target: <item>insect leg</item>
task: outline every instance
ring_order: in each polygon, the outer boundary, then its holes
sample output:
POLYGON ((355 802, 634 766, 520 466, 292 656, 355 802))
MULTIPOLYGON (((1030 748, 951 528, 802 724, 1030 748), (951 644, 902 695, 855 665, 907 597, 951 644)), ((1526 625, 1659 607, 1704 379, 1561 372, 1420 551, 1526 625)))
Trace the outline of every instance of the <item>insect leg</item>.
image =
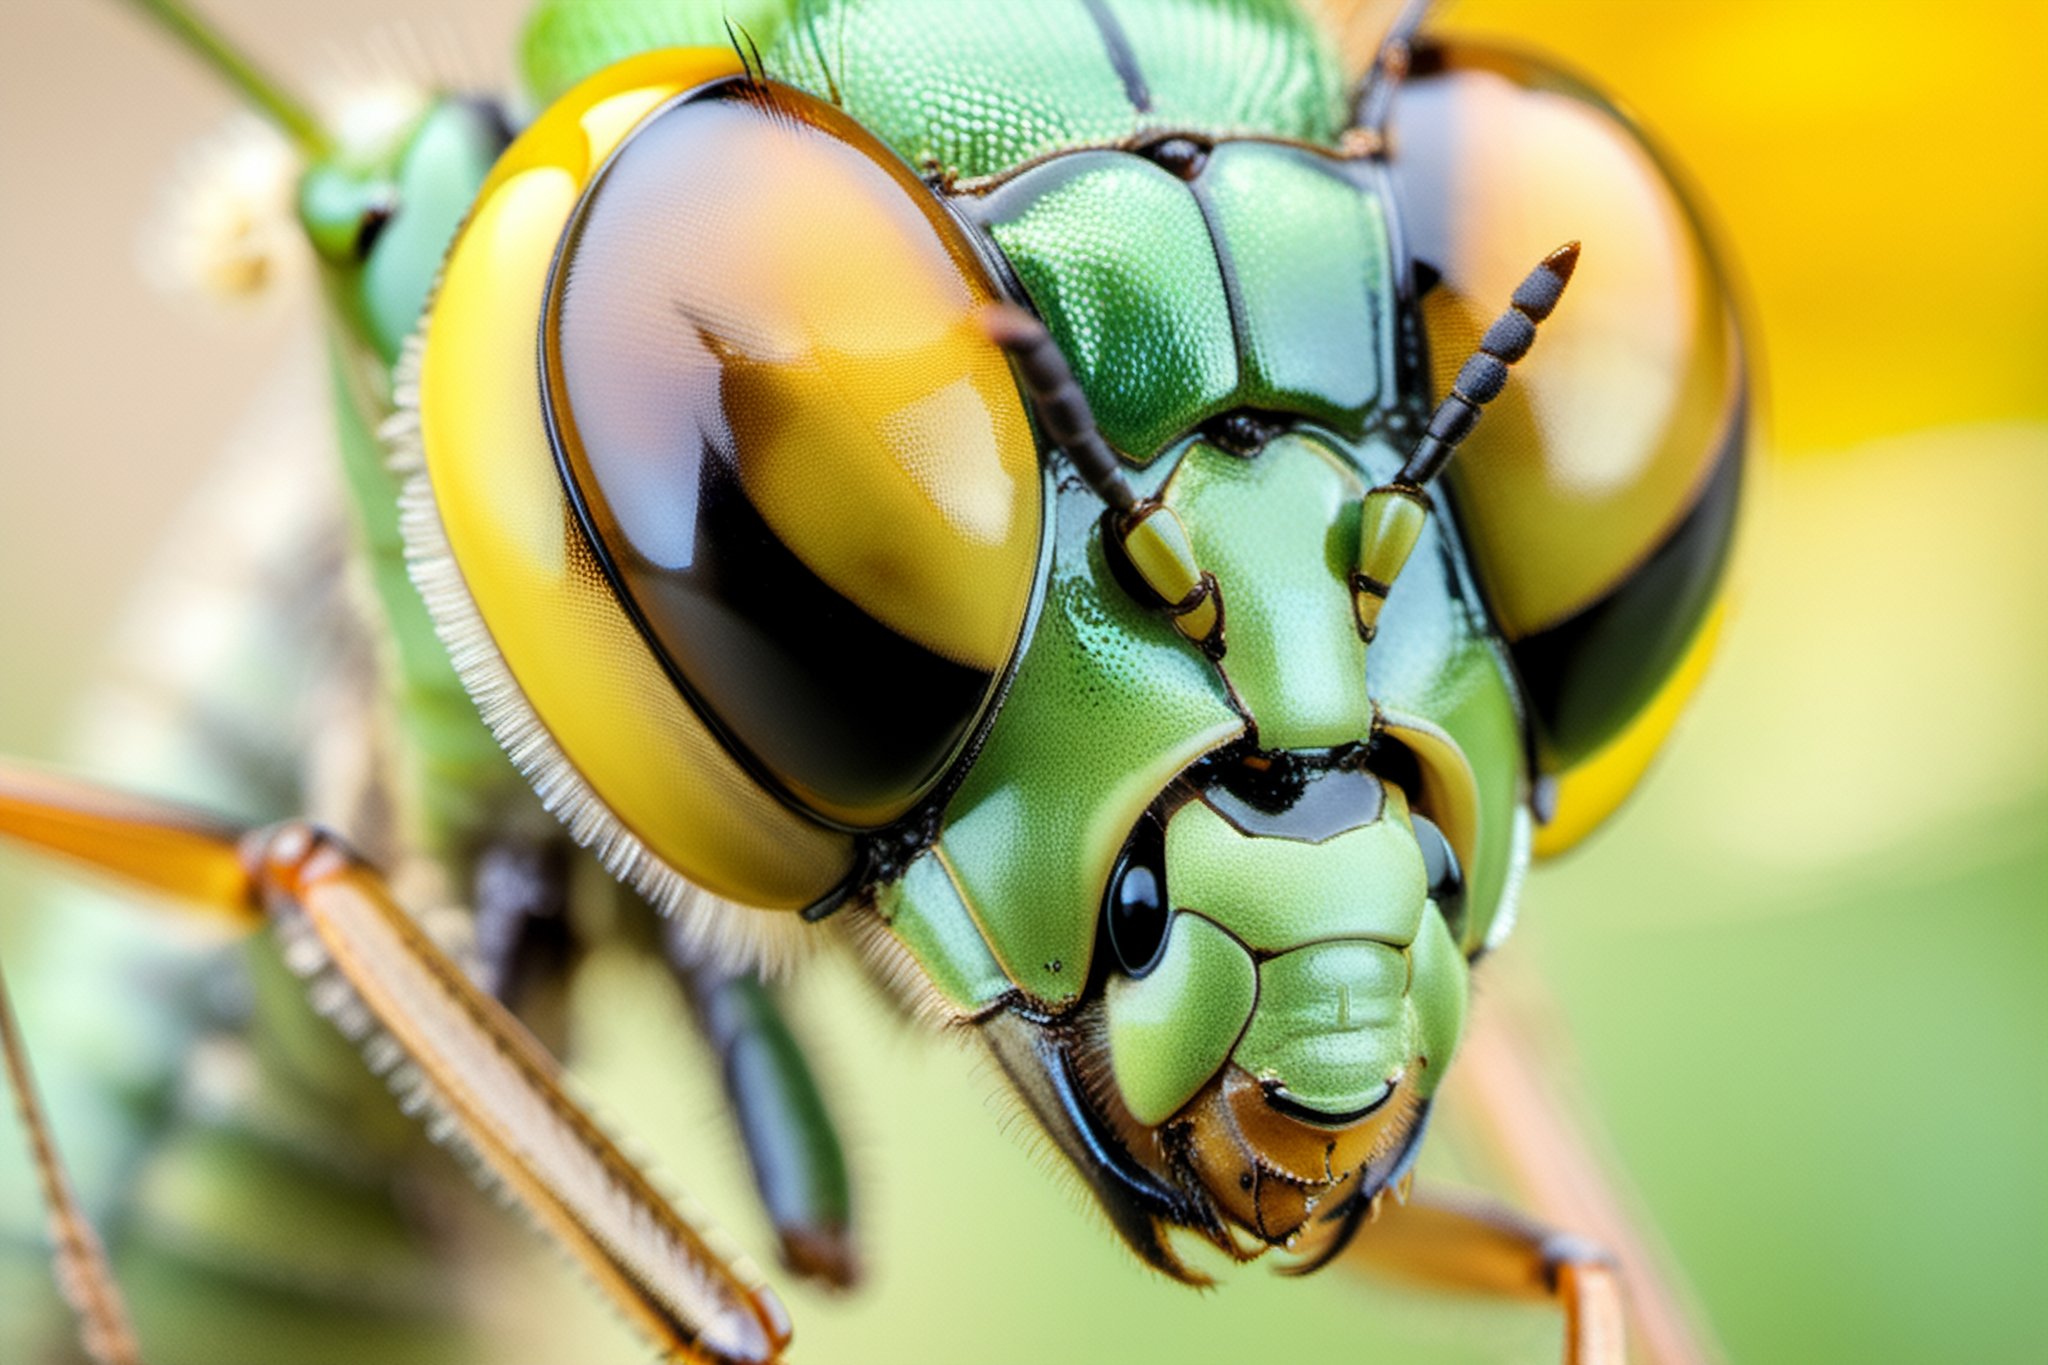
POLYGON ((567 1092, 555 1061, 509 1012, 477 988, 390 896, 380 875, 334 837, 298 821, 248 833, 174 807, 35 776, 0 762, 0 834, 226 914, 253 929, 266 914, 282 941, 286 961, 309 978, 309 994, 393 1084, 409 1112, 420 1112, 430 1132, 474 1156, 481 1170, 574 1257, 618 1308, 671 1358, 760 1364, 778 1359, 790 1336, 785 1312, 773 1293, 744 1279, 662 1198, 567 1092))
POLYGON ((472 974, 481 988, 518 1016, 530 1031, 557 1053, 567 1039, 568 979, 578 950, 569 912, 570 848, 566 841, 509 838, 486 845, 475 861, 471 892, 474 909, 475 961, 472 974))
POLYGON ((49 776, 0 760, 0 835, 197 907, 225 914, 236 926, 249 930, 260 924, 260 912, 249 896, 249 877, 239 851, 240 829, 186 808, 122 794, 108 789, 49 776))
MULTIPOLYGON (((1520 1204, 1549 1226, 1574 1229, 1607 1251, 1612 1268, 1598 1277, 1605 1285, 1589 1286, 1604 1295, 1624 1288, 1627 1323, 1639 1359, 1661 1365, 1702 1365, 1723 1358, 1672 1277, 1652 1237, 1629 1212, 1629 1204, 1560 1096, 1560 1085, 1570 1077, 1558 1056, 1537 1056, 1537 1040, 1552 1032, 1537 984, 1501 964, 1489 967, 1496 976, 1460 1049, 1446 1098, 1455 1107, 1449 1116, 1460 1134, 1477 1140, 1472 1155, 1496 1170, 1520 1204)), ((1359 1236, 1359 1243, 1384 1242, 1379 1225, 1359 1236)))
POLYGON ((777 1230, 785 1265, 794 1272, 842 1289, 856 1283, 861 1272, 849 1224, 849 1180, 841 1144, 800 1044, 783 1017, 772 987, 751 974, 731 972, 693 955, 678 928, 665 935, 665 952, 707 1039, 719 1057, 724 1088, 737 1121, 760 1198, 777 1230))
POLYGON ((1437 1286, 1501 1296, 1550 1300, 1562 1309, 1566 1318, 1565 1365, 1627 1365, 1625 1314, 1616 1269, 1605 1251, 1582 1239, 1547 1228, 1499 1206, 1432 1193, 1402 1206, 1386 1206, 1380 1219, 1361 1233, 1347 1255, 1380 1271, 1437 1286))
POLYGON ((32 1161, 50 1219, 57 1283, 77 1317, 82 1346, 98 1365, 139 1365, 142 1359, 119 1286, 100 1240, 79 1203, 62 1161, 36 1088, 4 980, 0 976, 0 1054, 18 1114, 28 1137, 32 1161))

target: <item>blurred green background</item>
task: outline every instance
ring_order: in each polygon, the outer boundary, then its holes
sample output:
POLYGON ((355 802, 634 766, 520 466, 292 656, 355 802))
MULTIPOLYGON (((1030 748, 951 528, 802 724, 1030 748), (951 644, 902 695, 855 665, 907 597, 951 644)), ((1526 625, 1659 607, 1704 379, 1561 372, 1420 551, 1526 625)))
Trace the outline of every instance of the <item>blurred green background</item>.
MULTIPOLYGON (((1446 8, 1444 26, 1550 50, 1612 89, 1664 139, 1702 188, 1743 271, 1765 375, 1765 440, 1724 651, 1694 710, 1637 800, 1581 851, 1531 878, 1520 930, 1497 966, 1535 981, 1563 1017, 1557 1085, 1577 1096, 1735 1361, 2046 1361, 2048 1347, 2048 591, 2048 98, 2038 72, 2048 8, 2030 1, 1470 0, 1446 8)), ((195 486, 259 377, 305 342, 303 309, 225 322, 143 289, 132 262, 169 166, 229 105, 114 5, 0 5, 0 406, 0 751, 57 757, 69 700, 104 663, 99 647, 179 498, 195 486)), ((1552 1360, 1558 1331, 1548 1314, 1365 1284, 1337 1273, 1292 1283, 1255 1268, 1199 1296, 1140 1272, 999 1094, 993 1071, 956 1043, 926 1041, 884 1016, 847 971, 832 966, 801 991, 859 1172, 873 1283, 855 1300, 791 1291, 802 1361, 1247 1360, 1309 1356, 1391 1362, 1552 1360)), ((585 1076, 608 1112, 751 1251, 766 1249, 701 1059, 645 965, 618 954, 597 960, 579 1005, 585 1076)), ((287 70, 321 72, 369 32, 409 15, 488 76, 506 69, 518 5, 464 0, 423 19, 398 0, 320 8, 211 0, 207 7, 287 70)), ((633 1346, 558 1268, 537 1255, 517 1301, 497 1304, 527 1361, 637 1359, 633 1346)), ((0 907, 23 902, 28 870, 0 861, 0 907)))

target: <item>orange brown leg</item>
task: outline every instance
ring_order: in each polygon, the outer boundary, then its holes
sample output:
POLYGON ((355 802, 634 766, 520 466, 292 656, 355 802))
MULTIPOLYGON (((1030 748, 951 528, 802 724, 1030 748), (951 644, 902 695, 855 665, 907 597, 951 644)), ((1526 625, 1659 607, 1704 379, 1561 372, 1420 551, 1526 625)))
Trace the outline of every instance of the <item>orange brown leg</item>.
MULTIPOLYGON (((64 857, 255 929, 268 922, 317 1006, 364 1049, 365 1057, 406 1099, 423 1105, 429 1130, 473 1155, 482 1173, 526 1208, 542 1228, 574 1255, 608 1297, 669 1358, 763 1365, 780 1357, 790 1337, 786 1314, 772 1292, 742 1276, 675 1212, 564 1089, 558 1064, 509 1012, 473 984, 390 896, 381 876, 337 838, 301 821, 249 832, 177 807, 33 774, 0 762, 0 836, 64 857)), ((34 1142, 47 1143, 47 1131, 28 1107, 34 1142)), ((24 1073, 14 1079, 19 1100, 32 1096, 24 1073)), ((66 1202, 52 1198, 63 1231, 66 1202)))
POLYGON ((1400 1205, 1384 1205, 1379 1219, 1362 1231, 1348 1254, 1352 1259, 1389 1274, 1439 1287, 1496 1296, 1550 1301, 1562 1309, 1566 1324, 1564 1359, 1567 1365, 1626 1365, 1628 1357, 1623 1299, 1616 1270, 1609 1255, 1584 1239, 1551 1230, 1495 1204, 1434 1194, 1400 1205))
POLYGON ((1534 1217, 1435 1196, 1403 1207, 1386 1206, 1382 1220, 1362 1230, 1349 1255, 1393 1272, 1447 1286, 1552 1300, 1566 1312, 1568 1365, 1708 1365, 1721 1359, 1677 1282, 1665 1273, 1665 1261, 1561 1096, 1561 1057, 1537 1058, 1533 1039, 1556 1032, 1534 984, 1497 974, 1460 1049, 1445 1097, 1461 1135, 1476 1139, 1477 1153, 1534 1217))
POLYGON ((0 977, 0 1059, 29 1143, 31 1159, 49 1216, 57 1285, 78 1319, 81 1344, 97 1365, 140 1365, 142 1358, 123 1297, 97 1233, 84 1213, 62 1161, 28 1063, 27 1054, 4 982, 0 977))

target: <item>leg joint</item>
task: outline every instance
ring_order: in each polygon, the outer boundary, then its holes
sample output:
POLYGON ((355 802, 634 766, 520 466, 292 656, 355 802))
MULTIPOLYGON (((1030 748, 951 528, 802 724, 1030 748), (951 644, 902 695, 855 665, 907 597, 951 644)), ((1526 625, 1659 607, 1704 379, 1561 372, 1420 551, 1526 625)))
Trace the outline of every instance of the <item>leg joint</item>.
POLYGON ((258 887, 296 898, 311 886, 361 866, 363 861, 339 835, 310 821, 288 821, 251 832, 241 840, 240 853, 245 868, 258 887))
POLYGON ((1612 1271, 1618 1268, 1614 1257, 1605 1247, 1591 1240, 1571 1233, 1552 1231, 1543 1236, 1538 1249, 1542 1259, 1545 1284, 1553 1295, 1559 1292, 1562 1273, 1569 1268, 1598 1267, 1612 1271))

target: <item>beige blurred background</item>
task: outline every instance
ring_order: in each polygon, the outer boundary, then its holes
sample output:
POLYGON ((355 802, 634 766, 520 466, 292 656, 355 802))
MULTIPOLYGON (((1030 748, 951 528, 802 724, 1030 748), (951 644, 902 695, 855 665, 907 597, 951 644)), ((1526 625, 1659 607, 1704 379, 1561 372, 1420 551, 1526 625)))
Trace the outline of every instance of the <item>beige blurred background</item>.
MULTIPOLYGON (((1554 52, 1595 76, 1658 131, 1704 189, 1743 270, 1764 366, 1767 444, 1725 657, 1643 796, 1579 856, 1534 878, 1513 955, 1546 978, 1574 1032, 1575 1076, 1736 1360, 2048 1360, 2048 1177, 2048 707, 2048 181, 2045 5, 2026 0, 1465 0, 1443 22, 1554 52)), ((232 108, 229 99, 110 0, 0 0, 0 751, 56 758, 67 711, 155 540, 273 369, 311 356, 304 309, 239 319, 151 291, 137 272, 138 244, 176 160, 232 108)), ((1217 1295, 1185 1295, 1135 1271, 1067 1183, 999 1127, 986 1071, 874 1020, 844 981, 825 980, 802 1004, 826 1039, 877 1246, 875 1292, 851 1305, 792 1295, 812 1360, 1030 1359, 1042 1344, 1085 1342, 1072 1358, 1252 1359, 1287 1351, 1397 1361, 1549 1359, 1554 1331, 1544 1318, 1319 1279, 1296 1286, 1255 1270, 1217 1295)), ((647 1041, 674 1021, 654 1009, 635 1019, 590 1010, 591 1079, 743 1239, 764 1247, 687 1045, 647 1041)), ((212 0, 205 7, 280 70, 312 77, 398 20, 446 34, 484 70, 509 69, 516 0, 382 0, 320 7, 212 0)), ((634 1353, 545 1261, 536 1267, 536 1360, 634 1353)), ((16 900, 20 864, 0 862, 0 907, 16 900)), ((635 968, 612 962, 605 985, 631 994, 635 968)))
MULTIPOLYGON (((115 0, 0 0, 0 406, 8 415, 0 471, 0 747, 54 756, 64 699, 79 687, 119 605, 180 500, 213 461, 284 351, 312 354, 309 303, 245 318, 154 287, 144 278, 145 234, 164 219, 176 167, 237 108, 231 97, 115 0)), ((211 0, 205 10, 279 69, 297 76, 338 71, 367 49, 369 34, 409 23, 445 35, 489 71, 508 74, 521 5, 475 0, 433 6, 389 0, 330 6, 211 0)))

